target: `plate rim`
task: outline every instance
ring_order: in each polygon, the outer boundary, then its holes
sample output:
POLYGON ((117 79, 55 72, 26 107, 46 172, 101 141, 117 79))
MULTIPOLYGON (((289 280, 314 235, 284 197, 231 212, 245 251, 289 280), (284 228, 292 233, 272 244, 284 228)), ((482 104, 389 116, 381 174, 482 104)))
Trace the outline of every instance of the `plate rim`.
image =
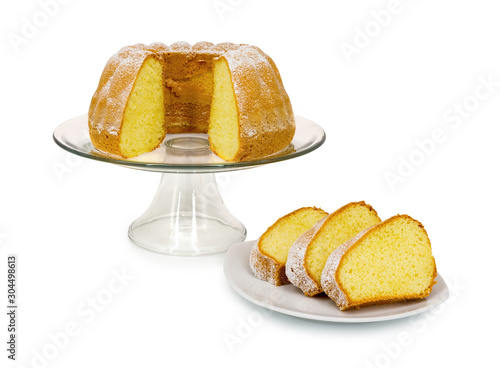
MULTIPOLYGON (((235 281, 229 276, 228 265, 231 259, 232 255, 235 251, 236 247, 248 247, 248 258, 251 247, 258 241, 256 240, 234 243, 227 251, 223 266, 225 276, 232 289, 239 295, 250 302, 254 304, 272 311, 303 319, 334 323, 367 323, 380 322, 410 317, 427 311, 445 302, 449 297, 449 290, 445 280, 438 272, 435 280, 442 284, 442 289, 430 300, 427 296, 427 301, 431 300, 432 303, 427 303, 421 307, 406 312, 398 313, 393 313, 377 317, 328 317, 295 311, 263 302, 245 293, 235 281)), ((358 309, 363 312, 369 307, 358 309)), ((350 310, 351 315, 357 310, 350 310)), ((267 282, 256 278, 256 281, 267 282)), ((334 303, 332 308, 337 308, 334 303)), ((404 303, 412 303, 410 301, 404 303)))

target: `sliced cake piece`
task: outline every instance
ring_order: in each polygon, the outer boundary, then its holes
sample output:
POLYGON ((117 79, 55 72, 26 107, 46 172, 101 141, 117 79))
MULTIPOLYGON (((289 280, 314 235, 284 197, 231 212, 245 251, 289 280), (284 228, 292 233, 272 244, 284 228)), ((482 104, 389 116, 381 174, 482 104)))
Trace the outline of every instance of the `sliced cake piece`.
POLYGON ((423 298, 429 295, 435 282, 437 272, 429 238, 422 224, 406 215, 397 215, 362 232, 333 251, 327 261, 322 274, 322 287, 329 297, 333 299, 341 310, 351 309, 369 305, 390 303, 423 298))
POLYGON ((321 220, 305 233, 291 246, 286 264, 286 275, 292 284, 298 287, 308 296, 313 296, 322 292, 321 283, 321 275, 326 262, 332 251, 342 244, 356 235, 361 231, 378 223, 381 221, 376 212, 372 207, 364 202, 354 202, 348 204, 321 220))
POLYGON ((305 207, 299 209, 284 216, 279 219, 271 226, 267 230, 261 237, 251 250, 250 261, 250 266, 256 277, 269 282, 277 286, 290 283, 285 274, 285 266, 289 249, 293 242, 302 234, 313 226, 318 221, 329 214, 324 211, 314 207, 305 207))

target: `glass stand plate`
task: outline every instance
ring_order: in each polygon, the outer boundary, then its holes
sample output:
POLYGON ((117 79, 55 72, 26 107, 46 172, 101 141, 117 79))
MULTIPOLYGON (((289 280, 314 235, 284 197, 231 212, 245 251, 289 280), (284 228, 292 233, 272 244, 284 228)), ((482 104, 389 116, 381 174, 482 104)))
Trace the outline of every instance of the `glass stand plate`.
POLYGON ((92 144, 89 136, 87 115, 81 115, 62 124, 54 131, 53 138, 60 147, 74 154, 90 159, 136 169, 163 173, 159 188, 149 208, 130 225, 128 233, 131 240, 136 244, 149 250, 172 255, 191 256, 210 254, 225 251, 234 243, 243 241, 246 236, 246 228, 227 209, 220 195, 214 174, 219 172, 246 169, 262 165, 295 158, 315 150, 324 143, 326 136, 322 128, 307 119, 296 116, 296 133, 290 146, 278 153, 258 160, 239 162, 227 162, 210 152, 207 134, 167 134, 165 140, 155 151, 129 159, 122 158, 99 151, 92 144))
POLYGON ((211 152, 208 145, 208 134, 167 134, 164 142, 154 151, 132 158, 126 159, 100 151, 93 146, 89 136, 87 115, 82 115, 66 122, 57 127, 53 135, 55 142, 64 149, 75 154, 83 157, 115 164, 141 170, 175 173, 214 172, 237 170, 290 159, 304 155, 318 148, 324 143, 326 136, 322 128, 313 122, 299 116, 295 116, 296 124, 296 132, 291 144, 286 149, 273 155, 256 160, 240 162, 226 162, 211 152))
POLYGON ((271 310, 301 318, 331 322, 352 323, 375 322, 403 318, 424 312, 446 301, 450 295, 446 283, 442 277, 438 274, 436 279, 437 283, 429 296, 421 300, 399 303, 371 306, 355 310, 341 311, 329 297, 323 293, 313 297, 306 297, 300 289, 291 284, 277 287, 265 281, 260 280, 255 277, 249 265, 250 251, 256 241, 233 244, 228 251, 224 263, 224 270, 226 278, 234 290, 246 299, 255 304, 271 310))

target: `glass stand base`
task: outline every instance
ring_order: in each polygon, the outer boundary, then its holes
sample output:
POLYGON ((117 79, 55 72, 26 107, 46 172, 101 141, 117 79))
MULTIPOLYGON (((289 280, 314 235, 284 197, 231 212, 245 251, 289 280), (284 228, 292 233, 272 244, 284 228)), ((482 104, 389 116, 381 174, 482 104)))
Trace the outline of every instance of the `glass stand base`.
POLYGON ((157 192, 151 204, 144 214, 137 219, 130 225, 128 234, 131 240, 137 245, 150 250, 171 255, 186 256, 194 256, 210 254, 226 251, 232 244, 243 241, 246 237, 246 230, 243 224, 239 221, 228 211, 221 198, 213 173, 171 174, 164 173, 157 192))

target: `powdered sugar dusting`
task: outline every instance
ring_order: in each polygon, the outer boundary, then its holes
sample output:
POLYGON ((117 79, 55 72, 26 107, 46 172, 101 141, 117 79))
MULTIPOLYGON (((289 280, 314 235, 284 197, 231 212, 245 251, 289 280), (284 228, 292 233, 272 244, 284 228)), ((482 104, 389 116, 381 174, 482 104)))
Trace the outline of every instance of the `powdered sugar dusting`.
POLYGON ((266 281, 276 286, 279 286, 287 282, 280 277, 282 265, 281 265, 273 259, 260 252, 258 240, 254 245, 251 250, 250 257, 249 261, 250 267, 256 277, 261 280, 266 281))
POLYGON ((313 239, 324 223, 328 218, 328 216, 318 221, 314 226, 298 238, 291 247, 288 254, 288 258, 286 264, 286 274, 291 283, 301 289, 306 295, 311 296, 321 292, 321 286, 316 283, 308 274, 304 264, 305 254, 309 243, 313 239))
POLYGON ((289 99, 278 71, 270 57, 257 47, 248 45, 241 45, 238 49, 226 51, 222 56, 227 62, 233 77, 233 84, 240 114, 246 124, 240 124, 240 135, 252 145, 257 146, 259 141, 274 134, 283 138, 287 141, 283 148, 287 146, 289 142, 293 137, 295 126, 294 116, 289 99), (289 139, 285 139, 289 134, 289 139))
POLYGON ((91 132, 91 138, 93 134, 100 136, 112 136, 117 137, 120 131, 123 113, 124 109, 133 86, 133 81, 131 77, 138 72, 148 55, 153 55, 153 52, 149 51, 145 45, 140 44, 124 47, 110 58, 105 67, 97 89, 92 99, 91 105, 89 109, 89 125, 91 132))

